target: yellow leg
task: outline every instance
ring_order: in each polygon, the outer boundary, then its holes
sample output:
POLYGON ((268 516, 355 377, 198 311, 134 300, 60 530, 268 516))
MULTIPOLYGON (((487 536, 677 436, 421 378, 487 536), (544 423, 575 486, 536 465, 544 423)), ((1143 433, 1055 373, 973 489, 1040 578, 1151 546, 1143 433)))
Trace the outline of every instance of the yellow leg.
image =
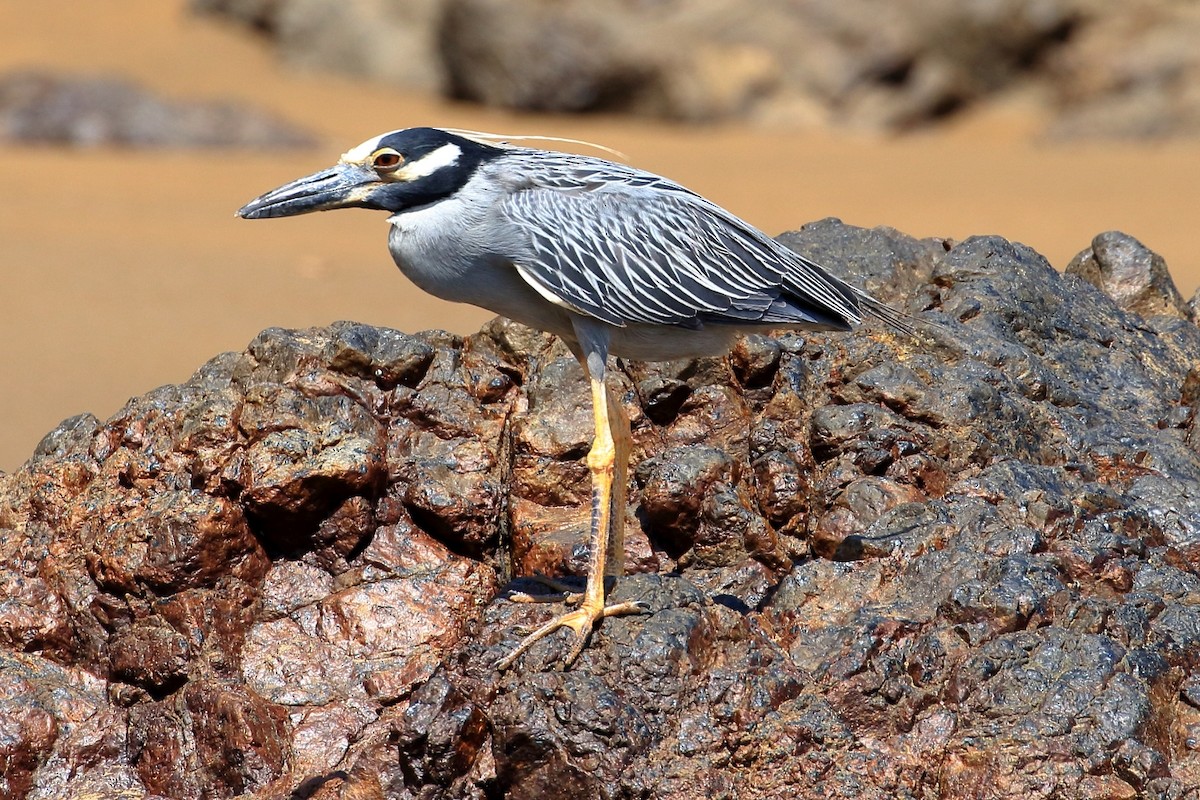
POLYGON ((624 568, 624 534, 625 494, 631 439, 629 424, 618 402, 606 388, 601 378, 593 377, 591 383, 596 435, 587 460, 593 483, 591 531, 592 540, 587 583, 579 608, 564 614, 547 623, 522 640, 515 650, 498 663, 499 669, 505 669, 536 642, 562 627, 571 628, 575 634, 573 646, 564 659, 564 666, 569 667, 583 650, 595 625, 606 616, 641 613, 647 610, 644 604, 631 602, 605 606, 605 575, 621 576, 624 568))

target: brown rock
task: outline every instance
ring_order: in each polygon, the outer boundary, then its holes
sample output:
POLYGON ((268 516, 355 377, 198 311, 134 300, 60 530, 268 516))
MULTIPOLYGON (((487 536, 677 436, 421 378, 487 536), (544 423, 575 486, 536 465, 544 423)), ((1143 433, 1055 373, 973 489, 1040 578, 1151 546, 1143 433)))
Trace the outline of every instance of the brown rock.
POLYGON ((743 386, 749 388, 756 388, 769 384, 772 380, 779 363, 782 352, 782 347, 777 340, 766 336, 755 335, 740 337, 730 353, 730 364, 733 371, 743 386))
MULTIPOLYGON (((185 639, 193 659, 189 665, 189 672, 197 674, 210 674, 226 678, 236 675, 240 668, 243 644, 248 628, 256 613, 254 606, 258 596, 256 587, 236 579, 224 579, 211 590, 187 590, 157 599, 154 609, 172 629, 179 632, 185 639)), ((144 615, 144 610, 139 608, 134 612, 117 607, 119 613, 144 615)))
POLYGON ((583 506, 548 506, 515 496, 510 503, 510 534, 514 576, 542 575, 551 577, 586 574, 589 561, 587 548, 590 535, 590 515, 583 506))
POLYGON ((0 772, 3 776, 3 793, 11 797, 24 797, 34 786, 34 773, 46 761, 59 734, 59 724, 54 715, 36 704, 34 685, 14 674, 0 673, 0 730, 4 731, 3 740, 0 744, 0 772))
POLYGON ((754 463, 755 484, 757 488, 759 503, 768 520, 774 525, 782 525, 805 510, 804 497, 808 494, 807 479, 794 459, 790 455, 776 451, 769 451, 754 463))
POLYGON ((454 798, 557 796, 587 792, 633 797, 1031 796, 1051 785, 1064 795, 1187 797, 1200 767, 1190 732, 1199 724, 1200 585, 1193 566, 1200 549, 1200 452, 1189 438, 1200 328, 1176 315, 1140 317, 1021 246, 986 236, 946 246, 824 221, 788 237, 793 244, 866 265, 884 297, 928 305, 954 346, 923 348, 877 330, 747 340, 731 358, 651 365, 614 363, 612 386, 630 413, 636 464, 627 490, 627 568, 610 599, 646 603, 648 613, 604 619, 570 672, 559 670, 566 632, 547 637, 502 674, 494 666, 531 626, 562 612, 559 606, 502 602, 500 581, 536 571, 580 574, 587 560, 590 422, 581 372, 559 344, 504 322, 466 339, 438 333, 410 337, 349 323, 302 331, 265 330, 245 352, 211 360, 190 381, 136 398, 110 420, 68 419, 13 476, 0 476, 0 724, 5 791, 45 797, 454 798))
POLYGON ((129 628, 116 634, 110 639, 109 646, 112 679, 134 684, 153 692, 164 692, 178 684, 184 679, 191 654, 187 640, 176 631, 165 625, 139 621, 129 628))
POLYGON ((9 797, 34 797, 137 796, 146 792, 134 772, 125 762, 126 744, 123 712, 110 706, 103 681, 85 670, 64 667, 37 656, 6 652, 0 658, 0 713, 6 733, 0 756, 5 761, 2 788, 9 797))
POLYGON ((222 575, 231 573, 241 578, 255 580, 265 567, 265 557, 258 542, 253 536, 240 506, 223 498, 214 498, 194 492, 164 492, 151 497, 145 505, 130 508, 123 518, 111 519, 95 534, 94 544, 88 558, 89 568, 97 583, 116 592, 137 592, 140 586, 178 590, 213 585, 222 575))
POLYGON ((734 481, 734 463, 727 453, 717 448, 699 445, 674 448, 663 452, 660 457, 639 465, 639 472, 643 475, 641 497, 642 509, 656 536, 668 544, 679 554, 696 544, 702 520, 702 509, 718 481, 727 487, 734 481))
POLYGON ((887 555, 868 537, 864 537, 870 526, 887 512, 906 503, 920 503, 926 499, 923 493, 915 487, 900 484, 893 480, 868 476, 854 481, 839 494, 828 511, 817 518, 813 533, 813 546, 815 551, 824 557, 838 559, 852 559, 865 555, 878 556, 887 555))
POLYGON ((1114 231, 1100 234, 1093 239, 1091 247, 1077 255, 1067 267, 1065 272, 1079 276, 1113 298, 1121 308, 1144 316, 1167 315, 1191 319, 1192 315, 1170 276, 1164 259, 1130 236, 1114 231))
POLYGON ((380 480, 382 469, 382 454, 378 442, 360 437, 349 437, 326 443, 303 428, 270 433, 260 442, 251 447, 246 456, 247 482, 244 498, 254 513, 265 516, 309 514, 327 509, 333 500, 369 489, 380 480))
POLYGON ((54 591, 52 580, 48 582, 41 571, 46 568, 45 553, 49 546, 52 531, 40 523, 29 523, 24 532, 13 530, 0 530, 0 584, 5 587, 4 602, 0 603, 0 640, 17 651, 33 651, 49 649, 61 651, 67 649, 71 633, 60 598, 54 591))
POLYGON ((290 732, 285 710, 280 706, 273 705, 239 687, 218 683, 192 682, 170 700, 136 706, 130 713, 130 756, 144 785, 152 792, 169 797, 199 796, 208 792, 227 797, 263 788, 284 771, 289 751, 290 732))

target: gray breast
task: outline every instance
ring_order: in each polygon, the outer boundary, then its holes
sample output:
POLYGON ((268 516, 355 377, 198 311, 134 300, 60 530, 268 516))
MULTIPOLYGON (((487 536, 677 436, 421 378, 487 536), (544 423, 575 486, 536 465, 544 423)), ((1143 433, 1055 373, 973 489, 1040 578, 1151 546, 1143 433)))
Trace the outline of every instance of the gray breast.
POLYGON ((524 249, 522 233, 493 213, 496 185, 474 178, 455 195, 434 204, 390 216, 389 250, 402 273, 421 289, 444 300, 472 304, 516 320, 569 338, 573 332, 567 314, 544 299, 521 278, 512 263, 513 256, 524 249))

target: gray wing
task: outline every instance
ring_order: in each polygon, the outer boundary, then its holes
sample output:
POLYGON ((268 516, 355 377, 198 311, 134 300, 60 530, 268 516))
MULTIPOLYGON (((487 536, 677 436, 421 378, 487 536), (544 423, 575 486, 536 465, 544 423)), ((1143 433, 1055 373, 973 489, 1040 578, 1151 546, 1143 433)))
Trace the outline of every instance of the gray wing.
POLYGON ((638 322, 698 328, 707 324, 780 324, 845 329, 860 321, 860 295, 852 288, 715 205, 673 183, 645 173, 632 171, 602 180, 589 173, 586 180, 572 182, 558 177, 554 185, 528 183, 505 200, 499 213, 525 233, 529 250, 515 261, 522 277, 544 295, 575 310, 617 326, 638 322))

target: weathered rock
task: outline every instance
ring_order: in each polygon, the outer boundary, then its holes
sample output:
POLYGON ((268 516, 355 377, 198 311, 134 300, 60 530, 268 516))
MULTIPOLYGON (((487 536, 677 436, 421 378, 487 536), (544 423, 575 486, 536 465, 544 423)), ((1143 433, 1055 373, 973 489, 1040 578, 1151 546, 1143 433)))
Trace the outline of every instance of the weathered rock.
POLYGON ((1095 237, 1090 247, 1078 254, 1066 268, 1066 273, 1078 275, 1110 296, 1124 309, 1146 317, 1166 315, 1188 318, 1192 315, 1170 276, 1164 259, 1130 236, 1117 232, 1106 232, 1095 237))
POLYGON ((260 148, 301 147, 314 145, 315 138, 297 127, 267 113, 230 102, 167 100, 120 78, 72 77, 25 71, 0 78, 0 140, 86 146, 164 147, 253 147, 260 148))
POLYGON ((129 712, 129 758, 148 792, 168 797, 233 796, 265 788, 285 770, 291 738, 285 708, 268 702, 244 688, 205 681, 192 681, 166 700, 135 705, 129 712))
POLYGON ((1065 276, 1027 248, 989 236, 954 245, 822 220, 783 239, 825 264, 851 264, 882 297, 936 324, 926 344, 870 324, 855 333, 750 337, 726 359, 614 366, 612 386, 631 417, 635 466, 628 479, 627 570, 612 598, 646 602, 649 614, 605 619, 571 672, 557 670, 566 634, 547 637, 502 675, 493 664, 557 607, 504 602, 500 592, 511 575, 581 574, 586 565, 591 417, 583 372, 559 342, 501 320, 473 336, 407 335, 348 322, 306 331, 265 330, 244 353, 218 356, 186 383, 140 396, 107 421, 77 416, 48 435, 25 466, 0 478, 0 793, 14 797, 480 798, 485 797, 1200 797, 1200 450, 1200 332, 1155 255, 1121 234, 1104 234, 1065 276))
POLYGON ((2 767, 4 795, 12 797, 25 797, 33 787, 35 773, 48 758, 58 734, 59 722, 52 713, 38 706, 34 698, 35 688, 33 684, 15 674, 7 673, 0 674, 0 717, 4 732, 4 741, 0 749, 0 763, 2 767))

